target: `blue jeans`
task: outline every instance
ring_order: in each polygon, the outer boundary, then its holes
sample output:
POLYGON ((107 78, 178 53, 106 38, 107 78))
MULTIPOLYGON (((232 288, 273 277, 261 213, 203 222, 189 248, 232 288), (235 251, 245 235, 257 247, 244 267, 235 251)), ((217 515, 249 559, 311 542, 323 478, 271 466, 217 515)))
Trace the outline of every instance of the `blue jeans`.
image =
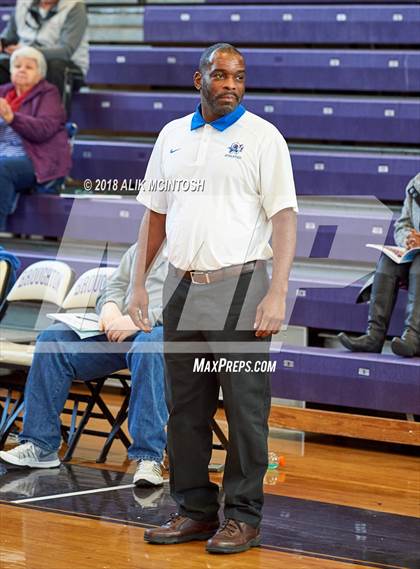
POLYGON ((90 380, 107 375, 128 367, 131 372, 131 392, 128 416, 129 431, 133 442, 128 451, 129 458, 135 460, 144 459, 162 461, 166 440, 165 428, 168 416, 164 392, 164 368, 162 350, 163 326, 155 326, 150 333, 139 332, 124 343, 127 349, 117 353, 110 349, 111 345, 103 335, 81 340, 73 331, 61 324, 54 324, 41 333, 38 338, 32 365, 29 372, 25 389, 25 406, 22 432, 20 436, 20 442, 30 441, 47 451, 57 451, 61 443, 60 416, 68 395, 73 379, 90 380), (159 347, 158 353, 142 351, 142 346, 148 342, 156 342, 159 347), (96 342, 94 353, 82 350, 82 345, 96 342), (49 347, 41 345, 46 342, 51 343, 49 347))
POLYGON ((36 182, 35 174, 33 165, 31 161, 27 156, 12 158, 0 157, 0 231, 6 230, 6 223, 7 217, 12 210, 16 193, 30 189, 36 182))

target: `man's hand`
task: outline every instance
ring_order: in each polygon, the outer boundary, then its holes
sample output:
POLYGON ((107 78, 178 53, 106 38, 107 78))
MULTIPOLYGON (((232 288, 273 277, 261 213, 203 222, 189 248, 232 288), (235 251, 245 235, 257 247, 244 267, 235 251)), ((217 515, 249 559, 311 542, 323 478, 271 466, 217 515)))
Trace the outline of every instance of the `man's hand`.
POLYGON ((132 292, 128 307, 128 312, 135 326, 139 329, 145 332, 149 332, 152 330, 148 316, 148 309, 149 299, 148 294, 144 286, 137 286, 136 290, 132 292))
POLYGON ((413 229, 412 229, 407 237, 406 241, 406 245, 407 249, 412 249, 416 247, 420 247, 420 232, 418 232, 413 229))
POLYGON ((19 44, 14 44, 10 45, 5 48, 4 47, 4 52, 10 55, 12 55, 14 51, 15 51, 21 47, 23 47, 19 44))
POLYGON ((122 342, 135 333, 140 329, 135 326, 132 320, 129 315, 125 315, 113 320, 110 324, 105 330, 107 337, 110 342, 122 342))
POLYGON ((99 329, 104 332, 110 327, 113 321, 123 316, 122 313, 118 307, 114 302, 106 302, 103 306, 99 316, 99 329))
POLYGON ((14 114, 8 102, 4 98, 0 98, 0 117, 3 118, 6 123, 10 124, 14 118, 14 114))
POLYGON ((254 327, 256 331, 254 336, 263 338, 278 332, 285 317, 286 307, 286 302, 285 295, 278 294, 269 291, 257 307, 256 316, 254 327))

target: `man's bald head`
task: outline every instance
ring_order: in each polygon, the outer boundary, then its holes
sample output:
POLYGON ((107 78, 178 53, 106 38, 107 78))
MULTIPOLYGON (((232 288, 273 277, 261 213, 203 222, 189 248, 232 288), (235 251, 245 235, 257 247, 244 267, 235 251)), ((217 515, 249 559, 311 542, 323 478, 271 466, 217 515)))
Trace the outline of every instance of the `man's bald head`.
POLYGON ((203 75, 208 68, 211 64, 216 53, 221 53, 219 52, 235 54, 243 59, 243 56, 239 50, 232 45, 228 43, 217 43, 212 45, 205 49, 200 58, 199 65, 199 70, 203 75))

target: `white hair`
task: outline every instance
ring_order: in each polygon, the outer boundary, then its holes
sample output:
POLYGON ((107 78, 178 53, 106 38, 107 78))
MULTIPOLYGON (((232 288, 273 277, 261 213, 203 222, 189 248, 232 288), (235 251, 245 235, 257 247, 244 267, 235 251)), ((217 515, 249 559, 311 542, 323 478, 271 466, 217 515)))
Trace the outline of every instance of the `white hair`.
POLYGON ((29 58, 35 60, 38 68, 39 73, 41 78, 45 78, 47 73, 47 64, 44 55, 38 50, 32 47, 28 46, 24 46, 19 48, 12 53, 10 61, 10 69, 12 72, 16 59, 19 57, 24 57, 29 58))

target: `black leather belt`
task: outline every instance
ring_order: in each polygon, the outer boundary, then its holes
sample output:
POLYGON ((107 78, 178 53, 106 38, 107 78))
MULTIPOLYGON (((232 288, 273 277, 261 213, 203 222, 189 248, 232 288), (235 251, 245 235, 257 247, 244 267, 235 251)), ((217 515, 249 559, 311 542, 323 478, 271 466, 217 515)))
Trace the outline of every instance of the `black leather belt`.
POLYGON ((212 271, 201 271, 197 270, 189 271, 184 271, 183 269, 179 269, 170 264, 170 267, 172 272, 175 276, 189 280, 194 284, 204 285, 213 283, 233 277, 248 273, 258 269, 266 268, 266 261, 260 260, 253 261, 240 265, 231 266, 212 271))

